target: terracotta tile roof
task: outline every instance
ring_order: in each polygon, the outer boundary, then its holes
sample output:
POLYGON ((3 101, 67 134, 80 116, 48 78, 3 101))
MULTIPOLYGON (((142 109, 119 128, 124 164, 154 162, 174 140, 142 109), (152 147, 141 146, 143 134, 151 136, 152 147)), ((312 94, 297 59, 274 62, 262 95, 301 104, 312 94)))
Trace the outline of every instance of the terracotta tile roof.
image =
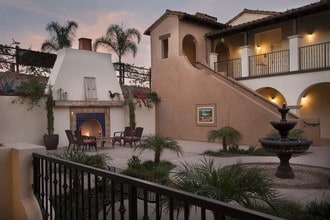
POLYGON ((234 26, 227 26, 227 28, 219 29, 215 31, 206 34, 205 36, 212 39, 220 37, 226 35, 242 32, 256 28, 288 20, 293 19, 315 13, 328 10, 330 9, 330 0, 321 0, 321 1, 297 8, 291 9, 288 10, 283 12, 263 18, 252 21, 238 25, 234 26))
POLYGON ((198 12, 194 15, 179 11, 175 11, 169 10, 167 9, 165 13, 159 18, 150 26, 147 29, 144 33, 146 35, 150 35, 151 30, 156 26, 162 22, 165 18, 171 15, 177 16, 180 20, 183 20, 201 24, 209 27, 218 29, 221 28, 227 27, 227 25, 222 23, 217 22, 217 18, 203 13, 198 12))
POLYGON ((276 15, 280 14, 280 12, 272 11, 256 10, 246 9, 246 8, 234 17, 225 23, 228 25, 235 20, 245 14, 258 14, 272 16, 272 15, 276 15))

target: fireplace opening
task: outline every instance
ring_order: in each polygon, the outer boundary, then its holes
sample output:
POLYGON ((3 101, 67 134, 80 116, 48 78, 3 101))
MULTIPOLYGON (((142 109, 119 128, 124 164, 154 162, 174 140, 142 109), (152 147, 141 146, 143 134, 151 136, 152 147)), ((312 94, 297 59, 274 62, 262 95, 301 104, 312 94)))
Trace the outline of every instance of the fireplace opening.
POLYGON ((79 128, 80 132, 81 130, 82 135, 89 136, 97 136, 95 137, 101 136, 102 132, 102 128, 100 123, 97 120, 93 119, 87 119, 89 120, 84 121, 82 125, 79 128))
POLYGON ((79 129, 83 135, 90 136, 97 136, 95 137, 101 136, 106 136, 106 132, 105 113, 101 112, 89 113, 76 113, 76 124, 75 129, 79 129))

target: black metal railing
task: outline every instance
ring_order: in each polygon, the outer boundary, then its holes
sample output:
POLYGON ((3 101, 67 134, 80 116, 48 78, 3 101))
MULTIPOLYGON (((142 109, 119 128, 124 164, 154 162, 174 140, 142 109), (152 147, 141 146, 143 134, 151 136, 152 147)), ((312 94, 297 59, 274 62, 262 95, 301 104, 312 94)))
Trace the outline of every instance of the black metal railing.
POLYGON ((179 203, 182 211, 179 214, 180 218, 187 219, 193 215, 197 215, 195 219, 225 219, 225 216, 229 216, 239 219, 279 219, 279 218, 237 206, 185 192, 176 189, 130 177, 109 171, 95 168, 76 163, 55 158, 40 154, 34 153, 33 158, 34 181, 33 185, 34 193, 43 212, 44 219, 121 219, 162 219, 174 219, 179 203))
POLYGON ((151 68, 139 67, 125 63, 113 63, 115 71, 121 85, 131 85, 141 87, 151 88, 151 68))
POLYGON ((47 76, 50 72, 50 68, 52 68, 56 60, 56 55, 54 54, 46 53, 19 48, 18 46, 14 47, 4 45, 0 45, 0 71, 4 72, 6 71, 19 73, 30 74, 40 75, 47 76))
POLYGON ((240 78, 241 76, 241 58, 236 58, 238 59, 231 59, 223 61, 215 62, 214 65, 214 70, 217 72, 224 72, 226 76, 229 76, 235 78, 240 78))
POLYGON ((330 42, 325 42, 327 43, 324 43, 313 45, 302 47, 299 48, 299 66, 300 70, 308 70, 315 69, 326 68, 330 67, 330 42))
POLYGON ((249 76, 254 76, 267 75, 281 73, 285 72, 289 72, 289 50, 281 50, 283 51, 279 51, 268 53, 251 56, 249 58, 249 76))

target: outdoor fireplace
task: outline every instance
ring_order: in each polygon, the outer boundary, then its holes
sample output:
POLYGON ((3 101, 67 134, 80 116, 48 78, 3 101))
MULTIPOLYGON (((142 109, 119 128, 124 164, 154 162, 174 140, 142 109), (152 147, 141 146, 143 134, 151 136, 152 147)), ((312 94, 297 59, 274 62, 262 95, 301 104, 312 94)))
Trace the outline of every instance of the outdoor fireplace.
POLYGON ((110 136, 110 113, 109 108, 95 107, 71 107, 70 110, 71 115, 70 116, 70 129, 73 130, 81 130, 82 134, 88 136, 110 136))

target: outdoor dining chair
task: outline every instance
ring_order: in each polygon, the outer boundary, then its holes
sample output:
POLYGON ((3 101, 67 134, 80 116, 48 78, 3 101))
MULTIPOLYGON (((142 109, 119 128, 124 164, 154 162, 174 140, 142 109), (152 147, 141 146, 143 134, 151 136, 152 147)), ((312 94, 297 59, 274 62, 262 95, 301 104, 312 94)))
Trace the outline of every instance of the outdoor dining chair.
POLYGON ((136 146, 136 143, 141 141, 141 139, 143 132, 143 127, 137 127, 134 131, 134 132, 129 133, 131 134, 126 135, 123 137, 124 141, 124 145, 125 147, 126 143, 129 143, 132 148, 134 143, 134 146, 136 146))
POLYGON ((84 136, 82 135, 80 130, 76 130, 75 133, 75 135, 77 142, 78 147, 83 149, 82 150, 89 148, 88 149, 90 149, 92 147, 94 147, 97 152, 97 144, 96 137, 92 136, 84 136))
POLYGON ((73 150, 77 145, 77 140, 75 140, 74 136, 71 130, 65 130, 65 132, 69 142, 68 147, 68 149, 69 151, 72 144, 73 150))

